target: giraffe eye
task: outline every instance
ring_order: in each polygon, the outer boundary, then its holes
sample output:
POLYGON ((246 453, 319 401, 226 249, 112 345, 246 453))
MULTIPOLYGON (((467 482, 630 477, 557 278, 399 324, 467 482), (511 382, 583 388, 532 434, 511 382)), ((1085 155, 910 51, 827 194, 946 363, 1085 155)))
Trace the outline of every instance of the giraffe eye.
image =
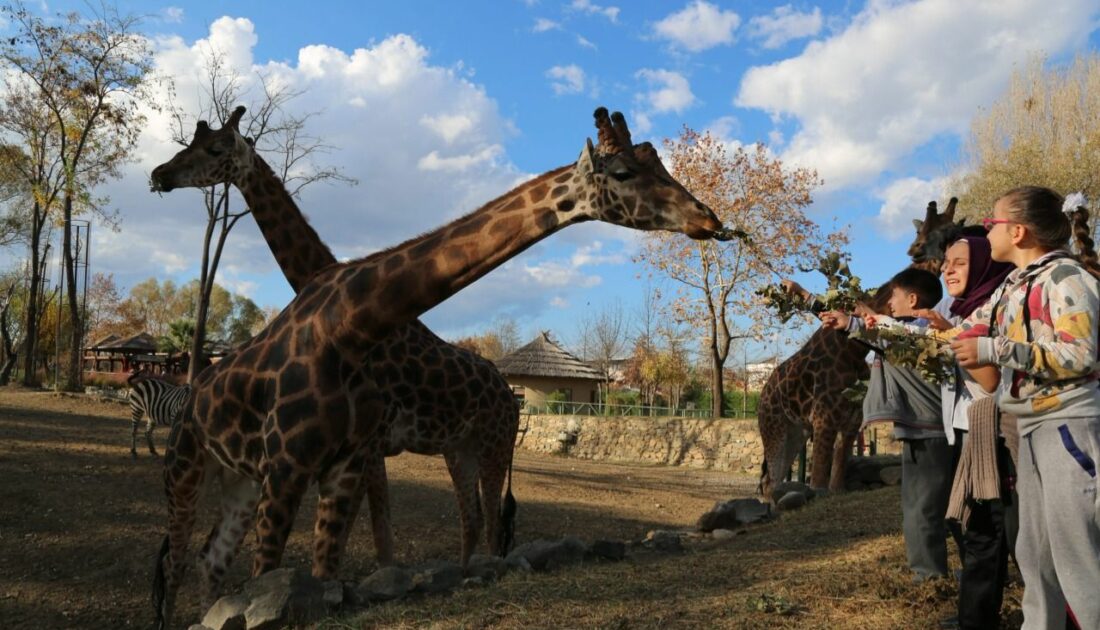
POLYGON ((623 182, 631 179, 636 176, 634 173, 628 170, 617 170, 609 173, 612 177, 618 181, 623 182))
POLYGON ((221 156, 224 152, 224 150, 218 147, 211 146, 206 148, 205 150, 208 154, 212 156, 217 157, 221 156))

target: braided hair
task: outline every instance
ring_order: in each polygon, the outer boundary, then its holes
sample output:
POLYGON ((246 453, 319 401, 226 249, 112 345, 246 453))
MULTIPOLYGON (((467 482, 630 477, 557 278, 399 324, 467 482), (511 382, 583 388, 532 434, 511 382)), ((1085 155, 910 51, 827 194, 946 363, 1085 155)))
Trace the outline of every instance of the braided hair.
POLYGON ((1095 277, 1100 278, 1100 267, 1089 223, 1089 210, 1081 205, 1070 213, 1063 212, 1064 197, 1051 189, 1037 186, 1022 186, 1010 190, 999 198, 1006 200, 1015 219, 1027 226, 1038 244, 1046 250, 1066 249, 1072 236, 1077 240, 1078 254, 1074 257, 1095 277))

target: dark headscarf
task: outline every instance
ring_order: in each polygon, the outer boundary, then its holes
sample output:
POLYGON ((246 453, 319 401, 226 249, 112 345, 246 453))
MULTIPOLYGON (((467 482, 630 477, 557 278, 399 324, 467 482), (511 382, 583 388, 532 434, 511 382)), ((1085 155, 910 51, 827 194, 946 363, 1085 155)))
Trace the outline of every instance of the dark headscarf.
POLYGON ((966 318, 975 310, 987 302, 992 294, 1015 267, 1013 264, 994 261, 991 257, 991 245, 986 237, 965 236, 952 242, 948 246, 959 241, 965 241, 969 247, 969 265, 966 289, 964 295, 956 298, 950 307, 950 312, 959 317, 966 318))

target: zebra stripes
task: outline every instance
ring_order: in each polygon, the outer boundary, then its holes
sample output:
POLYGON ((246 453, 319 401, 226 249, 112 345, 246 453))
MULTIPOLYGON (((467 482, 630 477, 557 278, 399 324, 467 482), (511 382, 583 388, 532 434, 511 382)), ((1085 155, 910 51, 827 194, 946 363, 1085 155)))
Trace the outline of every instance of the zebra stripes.
POLYGON ((147 427, 145 433, 150 453, 158 456, 153 443, 152 435, 156 424, 170 426, 178 411, 185 401, 190 391, 189 385, 176 385, 159 379, 143 377, 130 379, 131 390, 129 398, 132 415, 132 437, 131 456, 137 458, 136 446, 139 423, 143 415, 147 416, 147 427))

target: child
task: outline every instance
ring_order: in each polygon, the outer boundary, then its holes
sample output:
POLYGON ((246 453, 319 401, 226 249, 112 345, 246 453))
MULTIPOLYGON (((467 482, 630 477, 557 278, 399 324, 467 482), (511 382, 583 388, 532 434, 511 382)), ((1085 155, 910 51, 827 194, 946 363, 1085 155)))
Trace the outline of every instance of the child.
MULTIPOLYGON (((914 370, 890 364, 876 357, 864 403, 864 425, 891 420, 894 424, 894 437, 903 443, 901 490, 903 527, 908 563, 915 581, 946 576, 948 572, 945 517, 954 469, 953 452, 943 428, 940 388, 922 379, 914 370)), ((941 300, 942 290, 937 276, 925 270, 910 268, 897 273, 882 290, 889 290, 888 308, 893 317, 923 326, 928 323, 916 317, 918 311, 936 306, 941 300)), ((822 321, 828 327, 853 331, 861 328, 862 320, 837 311, 822 313, 822 321)))
POLYGON ((1020 528, 1015 551, 1026 586, 1023 601, 1024 628, 1064 628, 1066 603, 1081 628, 1100 628, 1100 504, 1097 494, 1097 463, 1100 459, 1100 390, 1097 385, 1097 325, 1100 312, 1100 286, 1094 274, 1100 273, 1089 234, 1087 209, 1077 208, 1072 221, 1062 212, 1063 198, 1050 189, 1028 186, 1007 191, 994 205, 993 217, 985 220, 993 260, 1013 263, 1016 268, 988 304, 974 311, 961 326, 964 331, 950 344, 961 367, 968 368, 994 364, 1002 369, 999 405, 1003 411, 1017 416, 1020 439, 1017 488, 1019 496, 1020 528), (1077 235, 1082 250, 1080 262, 1064 250, 1072 233, 1077 235), (974 336, 968 332, 985 324, 995 336, 974 336))
MULTIPOLYGON (((965 505, 965 510, 959 509, 961 523, 965 528, 962 540, 963 569, 960 580, 957 616, 940 624, 944 628, 958 627, 968 630, 979 630, 998 627, 1012 537, 1007 530, 1012 519, 1005 513, 1014 511, 1016 502, 1011 500, 1011 492, 1005 490, 1004 483, 1015 472, 1002 439, 998 441, 993 427, 995 416, 975 418, 975 422, 990 421, 990 430, 983 432, 976 426, 979 435, 989 436, 990 444, 975 443, 967 446, 974 464, 957 468, 951 505, 965 505), (978 452, 994 454, 988 462, 981 462, 1000 474, 1002 485, 998 488, 993 475, 988 476, 990 488, 982 488, 988 495, 977 501, 969 491, 971 480, 981 475, 978 452)), ((947 292, 952 299, 947 319, 932 311, 918 312, 930 319, 933 327, 942 330, 958 325, 980 306, 984 305, 1012 270, 1013 265, 992 261, 990 243, 985 237, 965 236, 948 243, 942 268, 942 275, 947 292)), ((948 436, 955 433, 956 451, 960 453, 969 439, 971 403, 991 397, 999 382, 999 373, 990 366, 973 371, 956 369, 956 379, 943 387, 943 418, 948 436)))

